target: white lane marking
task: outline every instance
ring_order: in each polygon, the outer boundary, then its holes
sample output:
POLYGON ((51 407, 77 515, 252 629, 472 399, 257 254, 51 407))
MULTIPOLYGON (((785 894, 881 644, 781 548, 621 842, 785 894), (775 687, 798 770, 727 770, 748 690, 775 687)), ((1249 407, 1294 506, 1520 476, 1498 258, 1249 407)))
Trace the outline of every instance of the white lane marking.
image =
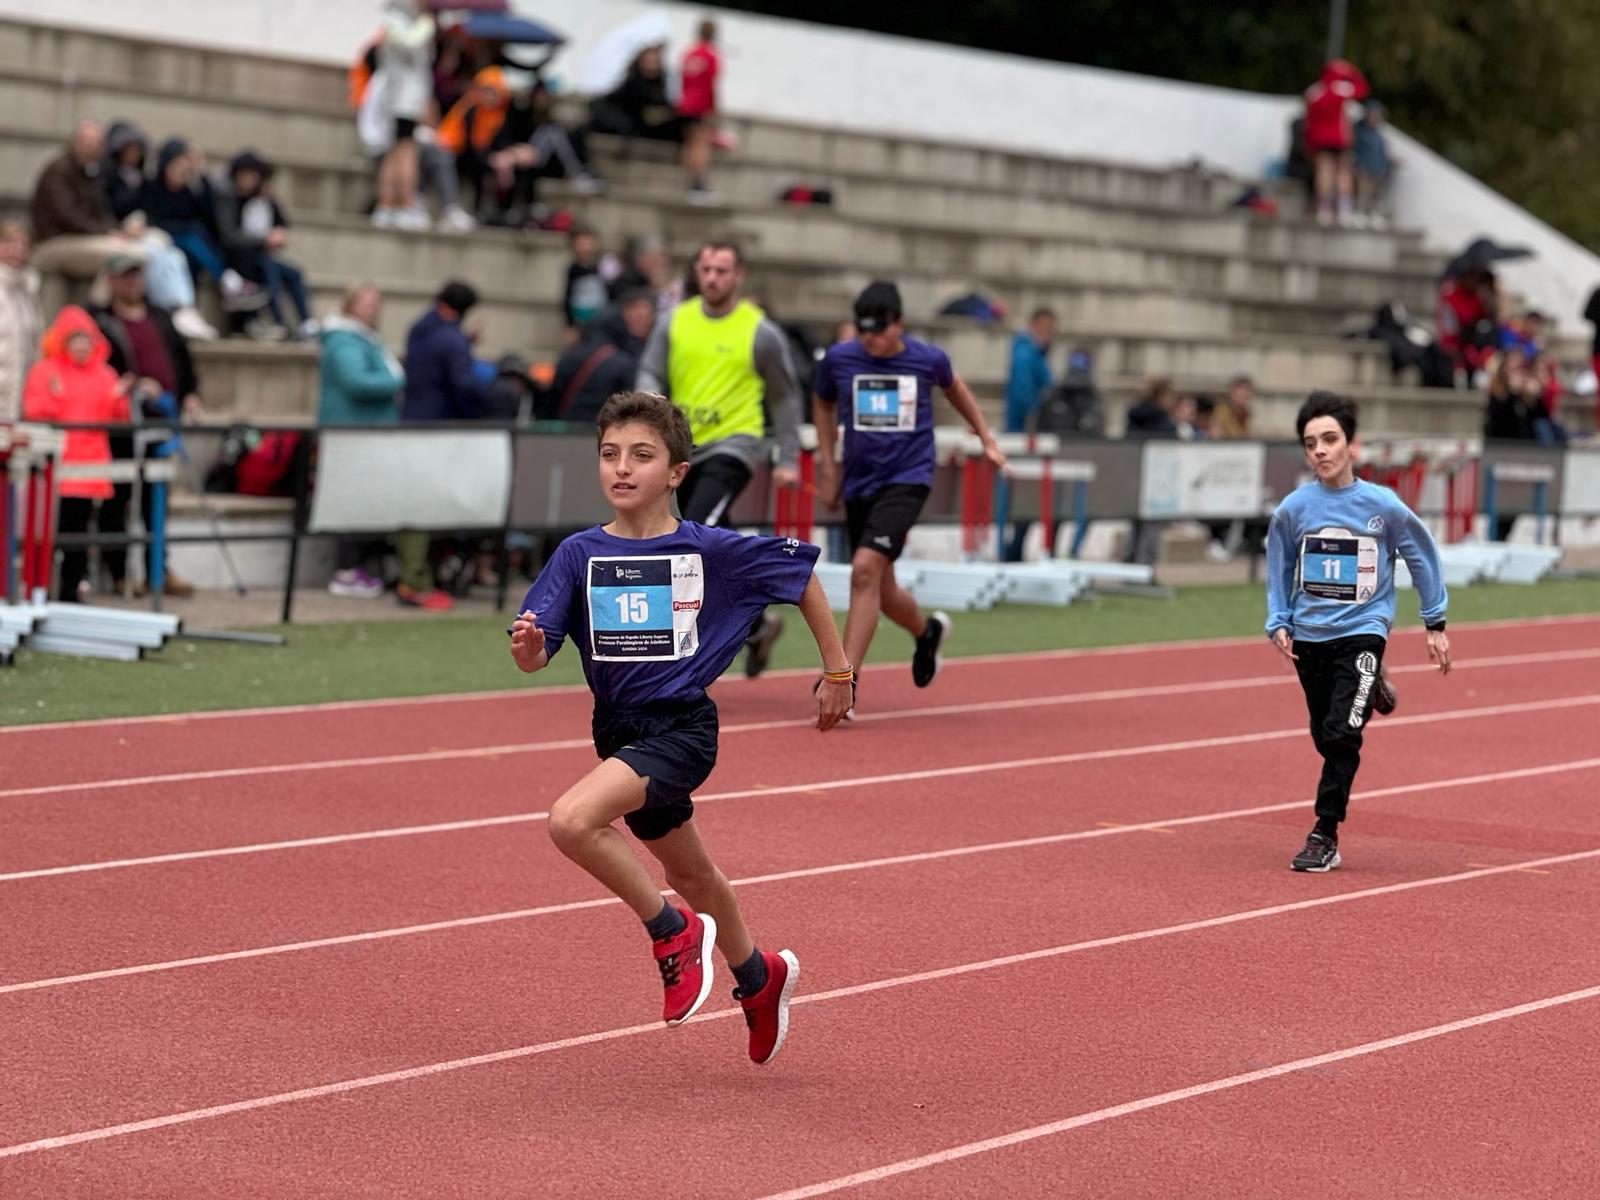
POLYGON ((1538 1012, 1600 997, 1600 985, 1544 998, 1346 1048, 1157 1094, 1001 1135, 894 1162, 830 1180, 769 1195, 761 1200, 808 1200, 966 1158, 981 1155, 1164 1106, 1398 1048, 1538 1012))
MULTIPOLYGON (((175 724, 198 721, 441 704, 454 704, 588 693, 587 685, 575 684, 394 697, 135 716, 95 718, 0 727, 0 737, 116 725, 175 724)), ((1265 645, 1265 639, 1257 634, 1245 636, 1131 643, 1112 646, 1012 652, 947 658, 945 666, 978 665, 1044 659, 1115 656, 1174 650, 1217 649, 1265 645)), ((1498 619, 1475 622, 1451 622, 1454 631, 1533 628, 1549 625, 1600 621, 1595 614, 1564 614, 1534 618, 1498 619)), ((762 679, 812 677, 817 673, 813 667, 780 669, 763 673, 762 679)), ((868 674, 905 669, 906 662, 869 664, 862 670, 868 674)), ((718 680, 717 686, 755 682, 730 674, 718 680)), ((1391 639, 1422 633, 1418 627, 1393 630, 1391 639)))
MULTIPOLYGON (((222 768, 25 787, 0 790, 0 800, 82 792, 91 792, 224 779, 498 757, 513 754, 594 749, 591 738, 578 737, 545 741, 323 760, 222 768)), ((1293 675, 1282 674, 1082 692, 1053 693, 1039 696, 991 700, 961 704, 926 706, 858 714, 855 723, 936 717, 1173 696, 1294 684, 1293 675)), ((1600 657, 1600 648, 1506 656, 1458 664, 1453 669, 1489 668, 1600 657)), ((814 717, 736 723, 721 727, 722 735, 813 727, 814 717)), ((1409 664, 1390 669, 1392 674, 1437 670, 1430 664, 1409 664)), ((1386 723, 1393 724, 1404 718, 1389 718, 1386 723)))
MULTIPOLYGON (((1061 957, 1066 955, 1241 923, 1331 905, 1518 872, 1522 870, 1600 858, 1600 848, 1359 890, 1020 953, 797 996, 791 1005, 813 1004, 1061 957)), ((661 1023, 651 1022, 355 1078, 1 1147, 0 1159, 88 1143, 341 1094, 660 1031, 665 1028, 661 1023)), ((743 1013, 737 1006, 695 1016, 687 1025, 730 1018, 743 1013)))
MULTIPOLYGON (((34 980, 0 986, 1 995, 333 947, 620 905, 620 899, 606 897, 362 932, 34 980)), ((730 880, 731 886, 742 887, 1081 841, 1086 841, 1155 829, 1172 833, 1175 828, 1304 809, 1310 801, 1304 800, 1154 820, 1149 822, 1101 824, 1089 829, 796 869, 730 880)), ((1600 768, 1600 757, 1583 760, 1393 786, 1353 793, 1353 801, 1436 791, 1600 768)), ((1524 866, 1523 871, 1543 873, 1524 866)))

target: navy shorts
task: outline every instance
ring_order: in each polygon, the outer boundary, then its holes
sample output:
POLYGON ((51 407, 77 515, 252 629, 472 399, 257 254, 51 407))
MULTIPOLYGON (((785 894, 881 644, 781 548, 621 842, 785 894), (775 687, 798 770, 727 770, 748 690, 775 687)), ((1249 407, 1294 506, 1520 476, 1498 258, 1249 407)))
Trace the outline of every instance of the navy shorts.
POLYGON ((686 823, 693 815, 692 793, 702 785, 715 766, 718 741, 718 712, 709 696, 694 700, 665 702, 633 707, 595 708, 592 727, 596 751, 601 759, 617 758, 647 780, 645 805, 623 817, 628 827, 641 841, 657 840, 686 823))

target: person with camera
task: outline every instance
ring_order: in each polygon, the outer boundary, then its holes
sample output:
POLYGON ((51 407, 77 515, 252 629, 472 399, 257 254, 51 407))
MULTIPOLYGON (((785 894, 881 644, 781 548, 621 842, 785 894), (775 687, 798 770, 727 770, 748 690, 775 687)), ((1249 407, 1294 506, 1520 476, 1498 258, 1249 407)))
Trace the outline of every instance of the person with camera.
MULTIPOLYGON (((107 260, 102 273, 110 292, 109 304, 90 311, 110 347, 109 364, 125 381, 134 418, 194 420, 203 410, 196 374, 186 339, 176 329, 170 312, 148 302, 142 261, 132 254, 114 254, 107 260)), ((132 484, 116 484, 114 497, 102 505, 100 528, 105 533, 125 531, 132 484)), ((119 593, 126 577, 126 549, 110 548, 102 556, 119 593)), ((183 597, 193 595, 193 585, 169 570, 163 572, 163 591, 166 596, 183 597)), ((133 457, 132 437, 124 435, 111 438, 113 457, 133 457)), ((153 487, 145 483, 141 496, 141 513, 150 513, 153 487)), ((147 546, 146 581, 153 577, 147 546)), ((143 581, 134 589, 140 594, 147 592, 149 583, 143 581)))

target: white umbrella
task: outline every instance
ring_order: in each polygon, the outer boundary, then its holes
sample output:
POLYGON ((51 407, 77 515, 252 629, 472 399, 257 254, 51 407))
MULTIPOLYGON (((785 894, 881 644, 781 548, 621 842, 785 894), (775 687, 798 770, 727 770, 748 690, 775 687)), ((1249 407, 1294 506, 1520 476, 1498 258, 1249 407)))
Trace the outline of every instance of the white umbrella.
POLYGON ((670 26, 665 14, 657 10, 650 10, 609 30, 598 39, 585 58, 578 80, 578 87, 581 92, 592 95, 607 94, 620 84, 633 60, 647 47, 665 45, 670 40, 670 26))

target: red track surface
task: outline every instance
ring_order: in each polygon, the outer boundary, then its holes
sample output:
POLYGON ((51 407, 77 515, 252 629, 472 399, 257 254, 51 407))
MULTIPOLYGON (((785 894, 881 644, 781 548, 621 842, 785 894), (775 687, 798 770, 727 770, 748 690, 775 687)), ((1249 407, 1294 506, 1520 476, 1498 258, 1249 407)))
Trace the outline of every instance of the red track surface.
POLYGON ((1084 1196, 1591 1196, 1600 1161, 1593 1116, 1600 1107, 1600 738, 1600 620, 1473 628, 1453 634, 1463 669, 1445 681, 1420 670, 1421 638, 1398 634, 1389 653, 1403 708, 1373 725, 1338 873, 1298 877, 1285 868, 1307 825, 1316 769, 1297 687, 1259 644, 950 663, 935 688, 918 693, 895 667, 868 672, 860 723, 824 738, 803 728, 808 680, 791 677, 719 687, 726 737, 697 822, 738 888, 762 943, 793 946, 804 966, 789 1044, 769 1068, 749 1065, 724 972, 705 1016, 674 1032, 655 1025, 657 985, 634 920, 549 846, 539 816, 588 763, 586 698, 567 692, 0 733, 0 1196, 1084 1196))

